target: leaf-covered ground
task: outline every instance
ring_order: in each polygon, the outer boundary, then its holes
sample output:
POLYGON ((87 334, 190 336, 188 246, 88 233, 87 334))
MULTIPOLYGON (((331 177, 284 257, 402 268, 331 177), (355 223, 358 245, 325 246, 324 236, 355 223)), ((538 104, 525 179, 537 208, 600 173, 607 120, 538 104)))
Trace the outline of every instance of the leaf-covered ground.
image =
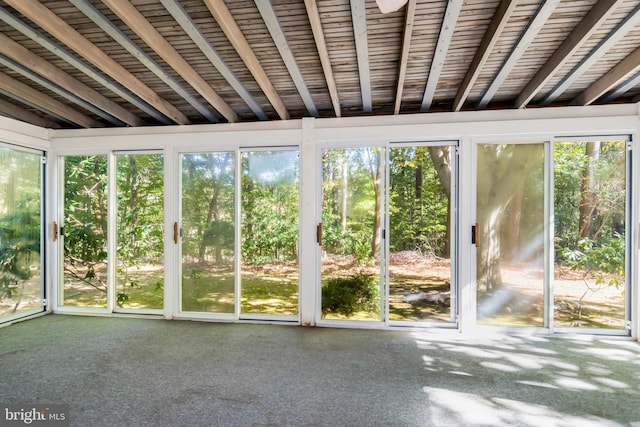
MULTIPOLYGON (((452 321, 451 312, 450 265, 448 260, 423 255, 413 252, 403 252, 390 255, 389 318, 394 321, 447 322, 452 321)), ((584 281, 581 273, 558 267, 554 281, 555 327, 572 327, 618 329, 624 328, 624 291, 613 286, 598 287, 584 281)), ((494 289, 478 289, 478 323, 520 326, 544 326, 544 306, 542 271, 522 264, 503 264, 501 270, 504 284, 494 289)), ((243 268, 240 301, 242 313, 296 316, 298 311, 298 274, 294 264, 281 264, 243 268)), ((217 313, 235 313, 234 269, 207 265, 193 264, 184 267, 182 290, 182 311, 217 313)), ((128 270, 127 283, 118 285, 118 292, 128 296, 121 307, 134 309, 163 308, 162 266, 142 266, 128 270)), ((106 293, 79 281, 68 280, 65 284, 65 304, 72 306, 106 306, 106 293)), ((39 305, 39 281, 32 280, 25 283, 13 298, 0 300, 0 317, 39 305)), ((322 263, 324 279, 364 272, 376 275, 381 271, 377 265, 362 265, 347 257, 324 257, 322 263)), ((358 312, 348 318, 355 320, 380 320, 380 314, 358 312)), ((345 318, 331 313, 327 318, 345 318)))

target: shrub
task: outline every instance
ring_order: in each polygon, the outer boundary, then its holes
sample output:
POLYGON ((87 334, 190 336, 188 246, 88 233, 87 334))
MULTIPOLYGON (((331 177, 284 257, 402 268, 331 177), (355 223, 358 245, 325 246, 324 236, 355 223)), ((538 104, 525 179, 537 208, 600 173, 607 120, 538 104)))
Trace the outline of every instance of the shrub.
POLYGON ((374 275, 358 273, 349 277, 330 279, 323 288, 322 295, 322 306, 323 314, 331 313, 342 314, 348 316, 358 311, 378 312, 379 308, 378 296, 379 298, 378 281, 374 275))

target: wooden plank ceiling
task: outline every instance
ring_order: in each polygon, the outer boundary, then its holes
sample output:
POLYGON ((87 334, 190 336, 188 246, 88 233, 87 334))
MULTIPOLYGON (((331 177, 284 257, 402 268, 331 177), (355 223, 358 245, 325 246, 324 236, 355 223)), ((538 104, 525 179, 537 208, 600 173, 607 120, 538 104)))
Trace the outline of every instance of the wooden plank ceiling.
POLYGON ((0 114, 49 128, 86 128, 284 120, 305 117, 339 117, 491 109, 546 108, 557 106, 640 102, 640 0, 411 0, 399 10, 384 15, 373 0, 0 0, 0 114))

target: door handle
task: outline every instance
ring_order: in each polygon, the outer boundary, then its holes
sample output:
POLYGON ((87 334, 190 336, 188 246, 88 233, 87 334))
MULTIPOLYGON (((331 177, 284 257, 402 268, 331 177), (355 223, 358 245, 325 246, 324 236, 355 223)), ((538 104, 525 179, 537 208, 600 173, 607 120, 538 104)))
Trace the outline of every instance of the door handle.
POLYGON ((480 247, 480 238, 479 223, 475 223, 472 227, 471 243, 475 245, 476 247, 480 247))
POLYGON ((322 223, 318 223, 317 226, 317 233, 316 231, 317 242, 319 246, 322 246, 322 223))
POLYGON ((52 224, 52 241, 55 242, 57 241, 58 233, 58 229, 56 221, 53 221, 52 224))
POLYGON ((177 244, 178 244, 179 234, 178 223, 176 222, 174 222, 173 231, 173 235, 174 243, 177 244))

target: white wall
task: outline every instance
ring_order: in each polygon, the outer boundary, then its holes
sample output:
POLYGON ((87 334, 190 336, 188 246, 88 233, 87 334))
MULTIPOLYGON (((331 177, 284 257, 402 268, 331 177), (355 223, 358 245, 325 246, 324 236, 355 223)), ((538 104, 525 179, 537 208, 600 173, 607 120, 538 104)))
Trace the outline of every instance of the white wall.
POLYGON ((21 122, 8 118, 0 116, 0 141, 4 143, 12 144, 40 150, 48 150, 50 146, 51 131, 47 129, 42 128, 21 122))

